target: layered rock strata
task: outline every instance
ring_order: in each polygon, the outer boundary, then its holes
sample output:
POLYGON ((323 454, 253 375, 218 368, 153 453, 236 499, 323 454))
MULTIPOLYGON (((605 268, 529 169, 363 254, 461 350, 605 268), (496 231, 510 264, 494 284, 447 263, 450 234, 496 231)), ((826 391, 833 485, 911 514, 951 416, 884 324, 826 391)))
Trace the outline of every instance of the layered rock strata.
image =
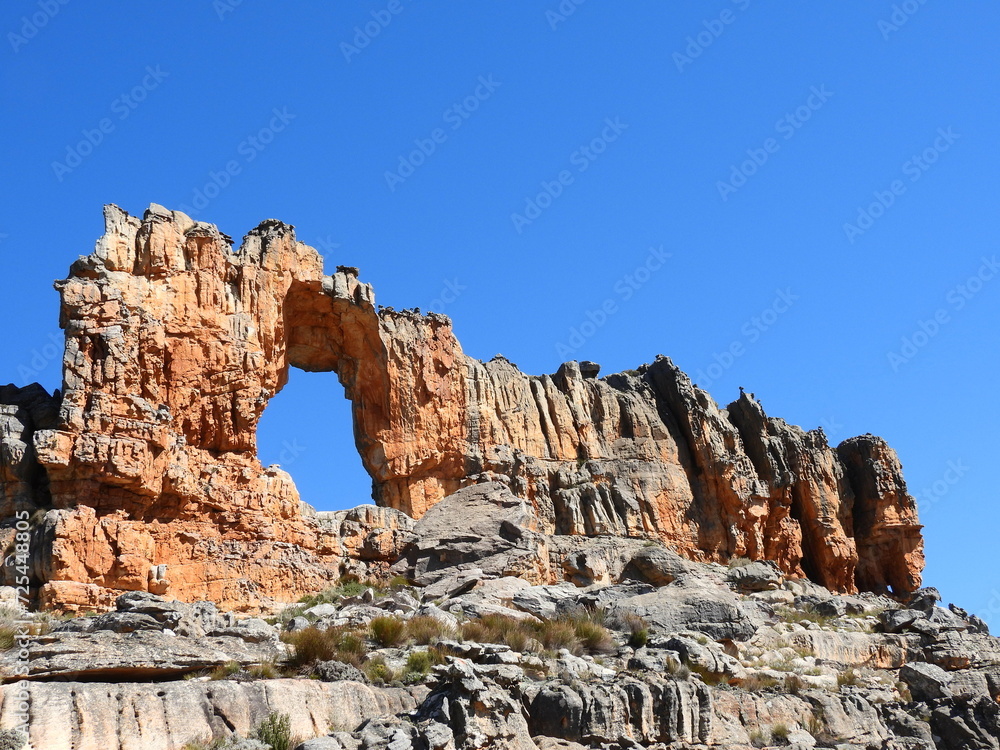
POLYGON ((46 604, 75 607, 107 607, 120 590, 146 590, 182 599, 210 598, 224 607, 252 608, 268 598, 287 599, 318 588, 362 559, 385 568, 398 556, 409 522, 464 485, 499 481, 525 502, 542 534, 655 538, 695 561, 725 561, 738 556, 772 560, 789 576, 807 576, 833 590, 910 591, 918 587, 923 560, 920 527, 895 454, 883 441, 868 435, 831 448, 820 430, 807 432, 766 415, 748 394, 723 410, 667 358, 601 379, 593 363, 565 363, 555 375, 527 376, 502 357, 483 363, 464 355, 447 317, 375 307, 373 291, 348 266, 324 276, 320 254, 296 240, 292 227, 270 219, 247 234, 237 251, 217 228, 153 204, 141 220, 112 205, 105 209, 106 232, 91 255, 79 258, 59 288, 66 341, 63 390, 55 417, 19 406, 13 388, 2 391, 2 504, 49 511, 36 531, 35 576, 46 604), (334 522, 303 509, 289 475, 257 461, 255 433, 263 408, 287 381, 289 367, 337 373, 352 404, 357 445, 381 510, 344 538, 334 522))

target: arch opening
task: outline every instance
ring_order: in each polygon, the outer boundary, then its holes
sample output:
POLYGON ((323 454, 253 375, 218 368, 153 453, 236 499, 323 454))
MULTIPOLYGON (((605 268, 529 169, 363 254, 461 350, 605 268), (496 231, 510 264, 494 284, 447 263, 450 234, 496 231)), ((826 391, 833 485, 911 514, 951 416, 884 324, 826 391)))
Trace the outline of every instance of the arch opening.
POLYGON ((335 372, 307 372, 290 367, 288 371, 288 382, 269 402, 261 417, 257 431, 258 458, 264 466, 277 464, 291 475, 302 500, 320 511, 341 510, 373 502, 372 480, 364 467, 356 446, 353 427, 352 406, 335 372))

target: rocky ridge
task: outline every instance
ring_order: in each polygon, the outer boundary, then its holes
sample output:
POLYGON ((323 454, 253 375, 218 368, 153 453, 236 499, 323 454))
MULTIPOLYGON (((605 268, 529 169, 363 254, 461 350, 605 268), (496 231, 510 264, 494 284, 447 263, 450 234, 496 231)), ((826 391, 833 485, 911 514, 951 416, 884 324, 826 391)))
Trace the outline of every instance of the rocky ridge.
POLYGON ((878 593, 838 594, 804 578, 788 576, 772 561, 734 560, 728 565, 690 561, 659 542, 545 534, 526 501, 502 483, 483 483, 450 494, 413 525, 393 570, 399 576, 391 585, 348 581, 263 619, 222 612, 211 602, 181 603, 145 591, 121 594, 113 612, 58 620, 43 612, 27 616, 33 631, 24 660, 15 650, 0 654, 0 727, 13 727, 26 690, 32 746, 53 750, 189 750, 194 747, 263 750, 279 746, 248 739, 270 717, 287 717, 287 736, 298 750, 623 749, 690 750, 772 748, 865 748, 869 750, 971 750, 1000 748, 1000 644, 980 619, 954 606, 942 607, 936 590, 922 588, 899 601, 878 593), (575 582, 545 583, 559 566, 575 582))
MULTIPOLYGON (((115 206, 105 207, 105 232, 93 253, 76 261, 59 288, 66 341, 63 393, 50 396, 36 386, 0 389, 0 505, 29 512, 32 520, 32 583, 42 605, 76 611, 108 610, 122 591, 147 592, 182 600, 210 599, 224 608, 256 612, 330 584, 345 572, 381 575, 402 555, 412 523, 460 488, 497 481, 509 489, 554 549, 588 538, 663 543, 690 561, 725 562, 737 557, 773 561, 784 575, 809 578, 833 591, 907 594, 919 588, 923 560, 920 527, 895 454, 882 440, 868 434, 831 447, 820 429, 808 432, 767 415, 750 394, 722 409, 664 356, 633 371, 600 378, 594 363, 565 362, 554 375, 527 376, 502 357, 483 363, 464 354, 445 316, 376 307, 372 289, 348 266, 326 276, 318 252, 296 240, 292 226, 269 219, 247 234, 238 250, 216 227, 153 204, 139 220, 115 206), (288 367, 337 373, 352 403, 357 444, 379 508, 331 515, 302 507, 290 476, 278 467, 262 467, 256 457, 255 428, 268 401, 287 381, 288 367)), ((591 579, 564 562, 532 571, 541 583, 591 579)), ((0 535, 9 546, 15 532, 9 519, 0 535)))

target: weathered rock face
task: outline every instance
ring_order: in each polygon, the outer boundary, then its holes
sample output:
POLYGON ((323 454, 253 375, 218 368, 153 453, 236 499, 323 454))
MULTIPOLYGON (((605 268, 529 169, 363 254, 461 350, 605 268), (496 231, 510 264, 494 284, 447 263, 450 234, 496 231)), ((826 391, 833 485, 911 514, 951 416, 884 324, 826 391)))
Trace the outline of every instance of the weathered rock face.
MULTIPOLYGON (((35 566, 44 602, 80 607, 107 606, 119 590, 147 590, 184 599, 208 598, 230 608, 269 597, 288 598, 320 587, 356 559, 327 522, 303 510, 290 477, 278 468, 263 468, 256 457, 255 429, 268 400, 285 384, 289 367, 337 372, 353 405, 356 440, 378 504, 418 518, 460 487, 488 480, 501 482, 526 502, 542 534, 657 538, 692 560, 725 561, 735 556, 774 560, 790 576, 807 576, 836 591, 916 589, 922 561, 920 528, 894 453, 878 438, 858 438, 832 450, 821 431, 806 432, 771 418, 747 395, 722 410, 665 357, 634 371, 599 379, 593 363, 565 363, 554 376, 528 377, 502 357, 483 363, 465 356, 445 316, 375 309, 372 290, 349 267, 325 277, 318 252, 296 241, 292 227, 270 219, 249 233, 237 251, 215 227, 153 205, 140 220, 111 205, 105 210, 106 232, 92 255, 79 259, 59 287, 67 341, 58 418, 23 416, 22 395, 0 392, 0 402, 21 410, 4 429, 4 448, 2 503, 53 508, 39 532, 35 566)), ((366 546, 372 562, 391 562, 409 522, 382 510, 389 535, 366 546)))

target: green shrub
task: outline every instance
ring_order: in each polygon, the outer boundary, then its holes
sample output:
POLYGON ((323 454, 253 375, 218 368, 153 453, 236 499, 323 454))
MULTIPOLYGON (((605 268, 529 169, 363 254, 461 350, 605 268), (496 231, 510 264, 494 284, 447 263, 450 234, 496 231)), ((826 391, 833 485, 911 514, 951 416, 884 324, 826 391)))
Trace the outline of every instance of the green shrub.
POLYGON ((368 680, 374 684, 383 684, 391 682, 395 679, 395 675, 385 662, 381 656, 374 656, 363 664, 362 670, 368 680))
POLYGON ((630 632, 628 640, 628 645, 636 649, 645 647, 647 645, 649 637, 649 630, 645 628, 630 632))
POLYGON ((407 627, 404 621, 394 617, 383 616, 375 618, 369 623, 369 632, 372 640, 382 647, 396 647, 402 644, 405 639, 407 627))
POLYGON ((286 714, 273 713, 257 724, 251 732, 250 737, 270 746, 274 750, 292 750, 293 746, 290 725, 290 717, 286 714))
POLYGON ((444 662, 445 658, 441 652, 431 649, 426 651, 415 651, 410 653, 407 659, 406 666, 406 672, 404 678, 404 682, 410 683, 422 681, 430 672, 433 666, 444 662))

